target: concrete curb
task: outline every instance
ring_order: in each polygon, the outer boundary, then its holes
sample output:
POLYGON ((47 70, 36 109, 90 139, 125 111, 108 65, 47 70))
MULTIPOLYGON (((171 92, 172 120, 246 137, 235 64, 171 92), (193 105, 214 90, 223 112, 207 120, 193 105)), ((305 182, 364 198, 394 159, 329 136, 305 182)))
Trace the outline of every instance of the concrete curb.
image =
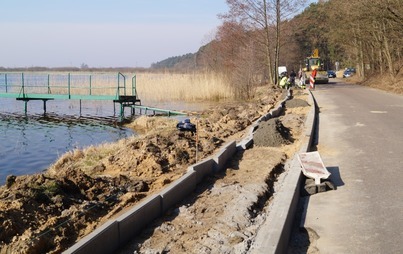
POLYGON ((234 155, 237 150, 235 141, 232 141, 224 146, 218 153, 218 154, 214 156, 214 161, 215 161, 217 166, 215 170, 216 171, 223 171, 221 170, 225 169, 225 165, 230 158, 234 155))
MULTIPOLYGON (((256 254, 261 253, 287 253, 288 244, 297 207, 300 194, 300 190, 303 177, 298 159, 297 160, 297 153, 286 165, 286 174, 283 174, 279 181, 279 185, 270 208, 270 212, 265 222, 260 228, 251 246, 250 253, 256 254)), ((305 121, 305 135, 300 149, 298 153, 310 151, 309 150, 312 144, 316 122, 316 105, 312 94, 309 90, 310 94, 308 102, 311 106, 310 110, 305 121)))
POLYGON ((182 200, 192 192, 195 190, 197 183, 197 175, 196 171, 188 171, 187 173, 171 184, 166 188, 162 190, 159 194, 162 198, 162 214, 166 212, 170 208, 174 206, 174 205, 182 200))
POLYGON ((126 243, 141 232, 142 228, 143 229, 154 220, 162 215, 162 199, 161 195, 153 195, 148 197, 137 205, 116 219, 119 226, 119 246, 126 243))
POLYGON ((88 235, 79 241, 79 244, 76 244, 63 253, 69 254, 72 253, 90 253, 105 254, 112 253, 119 248, 119 225, 116 220, 108 221, 88 235))
MULTIPOLYGON (((263 116, 253 123, 246 137, 238 144, 234 141, 226 144, 219 152, 212 157, 208 158, 189 167, 187 173, 164 189, 159 193, 147 198, 142 202, 116 219, 106 223, 96 230, 82 239, 63 253, 73 253, 77 254, 92 253, 112 253, 139 234, 141 230, 154 220, 159 217, 170 208, 194 191, 197 185, 202 182, 205 176, 224 169, 227 162, 237 151, 249 148, 253 143, 253 135, 261 121, 266 121, 273 117, 277 117, 283 112, 285 103, 291 96, 289 89, 287 97, 278 104, 276 108, 270 111, 267 115, 263 116)), ((282 202, 275 209, 281 209, 280 214, 274 213, 267 221, 276 221, 276 228, 269 224, 271 232, 265 232, 264 227, 259 231, 258 236, 264 233, 263 240, 256 239, 254 243, 265 248, 269 245, 276 246, 275 250, 280 249, 286 238, 288 244, 288 238, 286 234, 288 229, 284 228, 290 223, 281 223, 281 221, 286 220, 290 221, 294 215, 292 210, 294 206, 295 200, 299 195, 300 170, 296 170, 291 176, 286 178, 285 188, 277 195, 277 200, 282 202), (269 242, 264 240, 270 234, 269 242), (273 218, 274 214, 280 218, 273 218), (283 191, 288 193, 281 194, 283 191)), ((264 253, 278 253, 274 251, 271 252, 264 248, 264 253)), ((304 148, 309 147, 309 143, 304 148)), ((306 122, 309 124, 308 118, 306 122)))
POLYGON ((197 184, 201 183, 203 179, 206 175, 212 174, 213 170, 218 167, 217 166, 216 162, 213 158, 209 157, 193 165, 188 168, 188 171, 195 171, 197 174, 197 184))

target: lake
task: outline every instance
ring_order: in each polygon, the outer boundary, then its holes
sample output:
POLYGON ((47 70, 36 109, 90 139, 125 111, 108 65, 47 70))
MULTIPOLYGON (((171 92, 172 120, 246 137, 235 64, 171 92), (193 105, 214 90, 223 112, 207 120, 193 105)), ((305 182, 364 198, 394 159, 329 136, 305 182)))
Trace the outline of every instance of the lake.
MULTIPOLYGON (((118 140, 135 134, 133 131, 122 127, 117 124, 118 119, 114 114, 113 101, 82 101, 81 106, 81 117, 80 114, 80 103, 76 100, 56 100, 47 102, 47 114, 44 115, 42 101, 29 101, 27 105, 27 115, 24 114, 24 102, 13 99, 0 98, 0 185, 4 184, 7 176, 12 174, 17 175, 31 174, 40 172, 44 170, 57 160, 57 158, 66 152, 74 149, 109 142, 113 142, 118 140)), ((115 112, 119 112, 118 105, 115 112)))

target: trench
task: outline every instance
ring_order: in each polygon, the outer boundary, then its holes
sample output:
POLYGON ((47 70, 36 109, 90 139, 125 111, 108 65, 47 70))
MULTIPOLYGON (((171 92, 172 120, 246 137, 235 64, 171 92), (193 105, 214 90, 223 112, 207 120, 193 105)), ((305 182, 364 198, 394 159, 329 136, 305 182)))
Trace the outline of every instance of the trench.
POLYGON ((274 186, 277 181, 279 176, 285 171, 284 168, 284 163, 279 163, 273 168, 268 176, 265 180, 265 182, 267 186, 265 190, 262 194, 258 196, 258 200, 249 208, 249 213, 252 221, 255 218, 259 215, 264 212, 265 208, 269 203, 271 201, 274 194, 275 193, 274 186))

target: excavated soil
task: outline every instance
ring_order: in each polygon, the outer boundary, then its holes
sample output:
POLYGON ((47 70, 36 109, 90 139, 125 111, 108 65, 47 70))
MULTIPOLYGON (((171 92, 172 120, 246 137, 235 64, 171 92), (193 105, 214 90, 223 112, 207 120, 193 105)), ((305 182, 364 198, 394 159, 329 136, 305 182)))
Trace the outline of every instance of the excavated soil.
POLYGON ((299 98, 295 98, 286 102, 286 108, 292 108, 305 107, 309 106, 308 102, 305 100, 299 98))
MULTIPOLYGON (((197 125, 197 134, 179 131, 175 128, 177 120, 158 117, 140 117, 129 125, 142 135, 121 140, 117 142, 69 152, 60 158, 44 172, 40 174, 23 176, 9 176, 6 185, 0 187, 0 253, 60 253, 109 219, 123 212, 145 197, 156 192, 182 175, 191 164, 214 153, 224 143, 231 140, 239 140, 244 136, 246 128, 254 121, 267 112, 281 99, 281 90, 275 90, 263 93, 254 101, 220 105, 196 116, 190 117, 191 122, 197 125)), ((260 223, 264 218, 264 204, 270 200, 271 187, 277 176, 281 172, 284 161, 297 150, 299 138, 308 107, 287 108, 284 115, 277 119, 275 127, 262 125, 256 132, 278 132, 278 125, 288 130, 288 138, 278 146, 271 145, 266 137, 262 141, 258 136, 253 148, 235 156, 224 173, 209 177, 197 191, 181 204, 168 212, 167 216, 157 221, 143 233, 141 237, 127 247, 122 253, 134 252, 143 253, 201 253, 236 252, 247 249, 260 223)), ((302 100, 306 100, 307 95, 302 93, 295 97, 302 100)))
POLYGON ((231 162, 226 172, 210 177, 187 199, 176 207, 170 210, 165 217, 157 220, 135 240, 123 249, 120 253, 234 253, 243 253, 248 250, 259 225, 264 221, 264 217, 261 213, 263 206, 271 194, 271 181, 283 170, 282 165, 286 157, 282 151, 268 147, 257 147, 236 155, 231 162))
MULTIPOLYGON (((120 250, 119 254, 138 253, 152 254, 161 253, 247 253, 252 244, 260 225, 264 222, 268 211, 266 210, 274 192, 274 185, 279 174, 284 171, 284 162, 299 149, 301 133, 307 112, 309 109, 308 104, 298 102, 294 104, 293 100, 286 102, 295 105, 301 105, 286 110, 283 116, 261 123, 255 133, 253 147, 242 152, 238 152, 229 163, 225 172, 206 178, 203 183, 192 195, 177 206, 167 212, 166 216, 157 220, 151 225, 137 238, 120 250)), ((302 99, 294 98, 306 102, 306 94, 298 94, 302 99)))
POLYGON ((276 118, 277 119, 270 119, 266 121, 260 123, 259 126, 254 135, 254 145, 259 146, 278 147, 282 145, 286 145, 291 143, 290 138, 290 130, 284 126, 280 120, 276 118))

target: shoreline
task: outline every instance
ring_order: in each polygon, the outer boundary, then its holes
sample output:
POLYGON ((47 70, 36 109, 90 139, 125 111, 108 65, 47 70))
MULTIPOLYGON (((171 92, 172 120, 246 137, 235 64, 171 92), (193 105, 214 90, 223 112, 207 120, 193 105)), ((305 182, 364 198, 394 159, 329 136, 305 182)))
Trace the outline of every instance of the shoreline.
MULTIPOLYGON (((60 157, 45 173, 31 176, 17 177, 14 182, 0 188, 0 217, 5 218, 3 225, 4 231, 0 235, 3 248, 23 251, 37 249, 58 251, 62 250, 93 230, 101 223, 126 207, 131 206, 154 191, 158 190, 175 180, 185 172, 187 166, 195 162, 195 137, 188 133, 180 133, 175 129, 177 121, 168 121, 163 123, 150 121, 147 126, 156 128, 140 136, 121 140, 114 144, 103 144, 97 147, 90 147, 83 150, 74 150, 60 157), (24 227, 19 226, 21 221, 32 221, 24 227), (63 223, 68 227, 57 227, 63 223), (50 231, 44 235, 40 232, 50 231)), ((260 115, 259 111, 266 112, 274 106, 282 91, 274 90, 272 95, 268 95, 256 101, 221 105, 204 112, 200 118, 191 118, 191 121, 199 120, 198 154, 201 158, 210 154, 233 135, 237 135, 251 123, 249 119, 257 119, 260 115)))

